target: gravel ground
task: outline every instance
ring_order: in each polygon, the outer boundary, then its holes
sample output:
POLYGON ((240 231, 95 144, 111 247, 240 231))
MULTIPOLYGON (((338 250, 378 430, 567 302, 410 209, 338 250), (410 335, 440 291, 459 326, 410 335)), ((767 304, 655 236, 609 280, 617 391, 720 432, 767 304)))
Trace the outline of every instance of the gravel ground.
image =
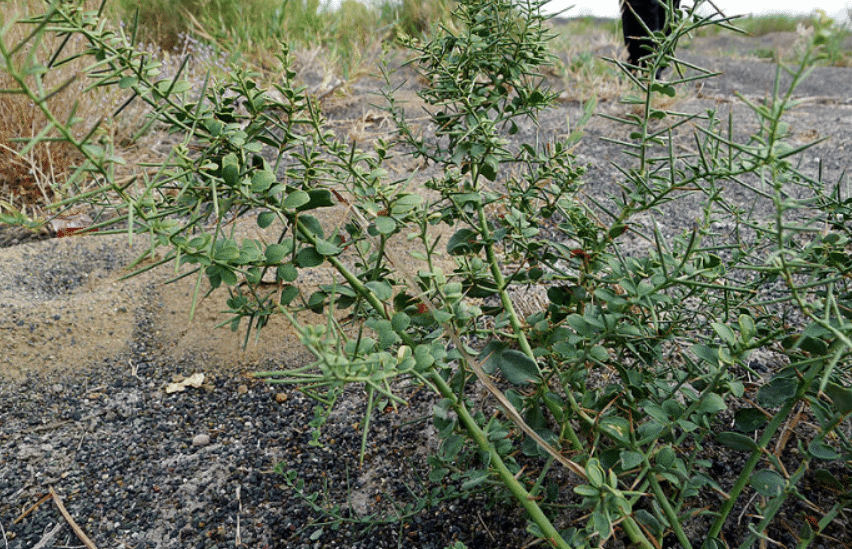
MULTIPOLYGON (((428 491, 426 456, 437 442, 429 417, 431 399, 414 388, 406 390, 412 405, 399 411, 375 411, 371 441, 364 464, 357 463, 361 434, 356 425, 365 407, 358 393, 350 393, 323 430, 324 447, 309 446, 313 403, 298 392, 283 390, 251 380, 247 372, 301 363, 305 358, 290 333, 267 331, 272 343, 264 343, 250 353, 236 353, 227 332, 217 340, 210 330, 221 304, 206 303, 191 326, 181 312, 190 290, 183 286, 163 290, 157 277, 118 281, 132 252, 117 239, 104 241, 95 236, 37 241, 44 237, 0 227, 0 315, 1 372, 6 378, 0 387, 0 523, 4 548, 19 549, 81 546, 51 500, 29 510, 54 488, 71 515, 99 548, 196 548, 444 547, 458 539, 471 547, 520 548, 530 541, 523 518, 511 505, 482 498, 449 499, 401 521, 368 529, 347 522, 334 529, 274 470, 277 464, 296 471, 309 490, 328 494, 318 505, 342 505, 345 519, 391 509, 394 501, 409 502, 428 491), (208 375, 202 387, 167 395, 165 386, 198 371, 208 375)), ((832 136, 810 156, 824 159, 829 180, 849 168, 852 148, 852 70, 819 69, 815 86, 802 92, 813 99, 795 113, 794 127, 804 137, 832 136)), ((687 109, 733 108, 736 118, 748 127, 748 112, 730 102, 732 90, 762 98, 774 69, 768 64, 711 58, 727 74, 716 84, 699 90, 679 107, 687 109)), ((618 173, 610 164, 624 158, 615 146, 597 139, 616 130, 609 122, 597 118, 577 152, 579 162, 591 164, 586 186, 599 196, 612 189, 618 173)), ((365 80, 353 86, 353 100, 342 101, 332 113, 332 124, 358 119, 366 126, 382 124, 379 119, 367 119, 375 83, 365 80)), ((580 106, 568 103, 542 117, 543 137, 561 132, 566 115, 576 121, 580 106)), ((827 549, 852 544, 849 521, 843 518, 830 530, 834 540, 815 545, 827 549)), ((690 224, 695 212, 687 209, 664 216, 664 230, 673 233, 690 224)), ((801 521, 801 510, 792 507, 786 516, 793 532, 801 521)), ((819 484, 805 482, 808 498, 819 499, 819 484)), ((532 126, 522 128, 517 139, 533 139, 538 133, 532 126)), ((732 539, 746 528, 740 524, 727 530, 732 539)), ((718 465, 735 474, 736 459, 718 465)), ((616 113, 619 105, 602 105, 616 113)), ((849 478, 842 466, 836 474, 849 478)))
POLYGON ((353 426, 364 406, 355 395, 324 432, 325 448, 311 448, 308 424, 313 415, 311 402, 298 392, 274 392, 271 387, 237 376, 220 375, 203 386, 168 395, 162 387, 190 365, 146 362, 146 341, 137 339, 134 375, 123 365, 104 363, 95 371, 72 375, 30 376, 23 384, 5 385, 0 393, 2 403, 15 403, 14 409, 4 411, 0 442, 0 517, 10 549, 30 549, 49 534, 53 536, 47 547, 78 544, 54 506, 48 501, 16 523, 26 509, 54 486, 73 518, 99 547, 157 548, 274 547, 340 547, 375 548, 405 546, 440 548, 457 538, 476 546, 511 547, 523 542, 523 522, 516 514, 478 500, 452 500, 408 520, 369 531, 344 524, 337 530, 316 523, 322 520, 273 468, 282 462, 316 491, 327 485, 331 502, 354 509, 346 517, 386 508, 385 501, 408 498, 407 489, 423 492, 416 475, 426 475, 422 449, 428 444, 426 422, 416 421, 401 426, 394 414, 377 414, 365 465, 358 466, 359 431, 353 426), (498 544, 484 541, 488 535, 502 539, 498 544))

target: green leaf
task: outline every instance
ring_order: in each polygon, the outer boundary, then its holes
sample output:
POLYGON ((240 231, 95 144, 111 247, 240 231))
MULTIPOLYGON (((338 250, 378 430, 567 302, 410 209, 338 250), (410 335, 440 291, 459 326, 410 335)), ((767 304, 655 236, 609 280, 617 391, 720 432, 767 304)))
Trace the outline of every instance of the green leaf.
POLYGON ((370 281, 364 285, 373 292, 379 300, 388 301, 393 297, 393 288, 387 281, 370 281))
POLYGON ((237 284, 238 280, 237 276, 232 270, 221 267, 219 271, 220 278, 225 284, 229 286, 233 286, 237 284))
POLYGON ((422 196, 415 194, 401 194, 391 208, 391 212, 395 215, 403 215, 415 209, 422 201, 422 196))
POLYGON ((283 202, 282 207, 289 209, 294 209, 309 203, 310 201, 310 196, 307 192, 300 190, 296 190, 287 195, 283 202))
POLYGON ((428 477, 430 482, 440 484, 445 478, 449 473, 449 469, 441 467, 433 467, 430 472, 428 477))
POLYGON ((582 316, 576 313, 573 313, 567 317, 567 323, 580 335, 586 337, 593 337, 596 333, 596 329, 591 326, 582 316))
POLYGON ((647 527, 653 535, 660 536, 663 532, 663 527, 657 519, 648 511, 644 509, 638 509, 634 511, 634 516, 638 522, 647 527))
POLYGON ((441 451, 440 458, 445 461, 450 461, 454 460, 464 446, 465 438, 460 435, 452 435, 444 440, 440 447, 441 451))
POLYGON ((676 97, 676 89, 672 85, 660 82, 656 82, 650 86, 651 91, 660 93, 669 97, 676 97))
POLYGON ((288 249, 284 245, 278 244, 272 244, 267 247, 264 254, 266 259, 269 264, 278 264, 285 258, 288 253, 288 249))
POLYGON ((727 406, 721 396, 715 393, 709 393, 697 408, 699 412, 708 414, 717 413, 725 410, 727 406))
POLYGON ((822 441, 814 440, 808 445, 808 452, 815 458, 823 460, 834 460, 839 458, 842 456, 835 449, 822 441))
POLYGON ((266 228, 274 222, 277 216, 274 212, 268 211, 264 211, 258 215, 257 223, 260 228, 266 228))
POLYGON ((326 189, 315 189, 307 191, 310 198, 309 202, 297 208, 300 211, 333 206, 334 202, 330 191, 326 189))
POLYGON ((236 241, 229 239, 222 241, 218 241, 214 244, 212 256, 214 260, 226 262, 230 262, 239 258, 240 254, 240 248, 236 241))
POLYGON ((586 497, 598 497, 601 495, 599 490, 588 485, 578 485, 573 488, 573 491, 579 495, 586 497))
POLYGON ((643 409, 647 415, 661 423, 669 423, 670 414, 663 408, 654 404, 648 404, 643 407, 643 409))
POLYGON ((600 362, 607 362, 610 358, 608 351, 602 346, 597 345, 588 350, 589 357, 600 362))
POLYGON ((397 224, 395 220, 389 217, 381 216, 376 218, 375 222, 376 228, 381 234, 388 235, 392 234, 397 228, 397 224))
POLYGON ((223 167, 222 172, 222 177, 225 183, 230 186, 236 186, 238 182, 239 174, 239 167, 234 164, 228 164, 223 167))
POLYGON ((622 450, 619 455, 621 463, 621 465, 624 470, 628 470, 632 469, 636 467, 642 463, 644 459, 644 455, 639 452, 628 450, 622 450))
POLYGON ((755 472, 752 476, 749 482, 756 490, 761 495, 767 497, 774 497, 780 495, 783 491, 786 485, 785 479, 778 472, 768 469, 763 469, 755 472))
POLYGON ((605 476, 604 471, 600 464, 600 461, 596 458, 590 458, 587 463, 585 469, 587 478, 592 487, 599 489, 603 487, 605 482, 605 476))
POLYGON ((697 424, 684 418, 677 419, 677 425, 681 428, 686 432, 693 432, 699 428, 697 424))
POLYGON ((121 78, 118 85, 120 89, 127 89, 131 87, 137 83, 138 79, 134 77, 127 76, 122 78, 121 78))
POLYGON ((768 419, 764 413, 760 409, 752 407, 748 407, 737 410, 734 417, 735 427, 740 431, 744 433, 752 433, 766 424, 768 419))
POLYGON ((656 465, 663 470, 667 470, 671 468, 676 459, 676 455, 673 449, 669 446, 664 446, 658 450, 654 457, 656 465))
POLYGON ((650 420, 640 425, 637 430, 640 440, 645 443, 659 437, 666 429, 667 421, 665 424, 654 420, 650 420))
MULTIPOLYGON (((532 437, 526 437, 522 444, 522 449, 525 455, 529 456, 548 457, 546 452, 532 437)), ((555 433, 548 429, 542 428, 536 428, 535 431, 539 436, 549 444, 558 446, 558 441, 559 437, 555 433)))
POLYGON ((467 474, 468 478, 462 485, 461 488, 464 491, 470 490, 479 486, 485 482, 490 476, 488 471, 480 470, 471 471, 467 474))
POLYGON ((293 263, 289 262, 278 266, 276 274, 277 281, 294 282, 298 277, 298 271, 293 263))
POLYGON ((255 193, 262 193, 271 187, 276 180, 275 174, 272 172, 264 169, 263 171, 259 171, 254 174, 251 179, 251 190, 255 193))
POLYGON ((394 314, 391 320, 392 326, 397 332, 402 332, 406 330, 411 322, 411 317, 404 312, 401 311, 394 314))
POLYGON ((240 255, 237 261, 237 263, 242 265, 253 264, 260 261, 262 256, 260 248, 260 243, 252 240, 247 239, 243 241, 240 251, 240 255))
POLYGON ((718 349, 701 344, 695 344, 690 349, 697 357, 711 365, 715 366, 719 364, 719 356, 718 349))
POLYGON ((662 408, 668 416, 676 419, 681 417, 684 410, 682 405, 675 399, 667 399, 662 404, 662 408))
POLYGON ((740 433, 727 431, 725 432, 719 433, 714 437, 719 443, 731 449, 739 451, 752 451, 758 448, 757 444, 749 437, 740 433))
POLYGON ((497 169, 499 165, 499 160, 494 155, 490 155, 485 158, 485 162, 481 165, 480 172, 484 177, 490 181, 495 181, 497 174, 497 169))
POLYGON ((844 490, 844 484, 839 480, 829 471, 825 469, 818 469, 814 471, 814 477, 821 483, 833 489, 838 490, 844 490))
POLYGON ((600 429, 618 441, 624 443, 629 443, 630 439, 630 426, 628 421, 624 418, 616 416, 607 416, 600 420, 600 429))
POLYGON ((453 319, 453 314, 449 312, 442 310, 436 310, 433 316, 436 322, 441 324, 449 322, 453 319))
POLYGON ((540 377, 540 372, 537 363, 522 352, 512 349, 502 350, 499 356, 498 367, 509 382, 518 385, 525 385, 536 381, 540 377))
POLYGON ((192 89, 192 85, 188 82, 183 80, 175 83, 171 88, 171 93, 177 94, 185 92, 192 89))
POLYGON ((738 320, 740 328, 741 336, 743 341, 748 342, 754 338, 756 334, 756 327, 754 321, 751 316, 745 314, 741 314, 738 320))
POLYGON ((852 389, 838 385, 838 384, 831 382, 826 387, 825 392, 831 399, 836 409, 842 414, 847 414, 852 412, 852 389))
POLYGON ((285 285, 282 289, 279 301, 281 305, 287 305, 300 294, 299 290, 297 287, 290 285, 285 285))
POLYGON ((711 322, 711 326, 724 343, 733 348, 736 344, 736 337, 732 329, 728 326, 724 324, 716 322, 711 322))
POLYGON ((296 257, 296 263, 299 267, 306 268, 316 267, 322 264, 324 260, 323 256, 313 247, 309 247, 301 250, 296 257))
POLYGON ((798 381, 795 377, 777 376, 767 384, 763 386, 758 390, 757 397, 758 403, 765 408, 774 408, 784 405, 787 401, 795 396, 798 388, 798 381))
POLYGON ((592 520, 596 532, 600 537, 600 539, 605 539, 609 538, 611 534, 612 526, 610 518, 606 508, 599 505, 592 513, 592 520))
POLYGON ((332 243, 322 239, 318 239, 316 245, 316 250, 320 255, 325 256, 331 256, 339 254, 342 251, 341 248, 332 243))
POLYGON ((458 255, 474 251, 476 242, 477 232, 471 229, 465 228, 461 228, 449 239, 447 246, 447 252, 452 255, 458 255))
POLYGON ((421 344, 414 348, 414 355, 416 363, 418 369, 423 370, 430 367, 435 363, 435 359, 431 352, 431 348, 429 345, 421 344))
POLYGON ((483 370, 490 375, 499 368, 499 364, 501 355, 508 347, 508 343, 497 340, 492 340, 485 345, 477 357, 477 358, 481 363, 483 370))

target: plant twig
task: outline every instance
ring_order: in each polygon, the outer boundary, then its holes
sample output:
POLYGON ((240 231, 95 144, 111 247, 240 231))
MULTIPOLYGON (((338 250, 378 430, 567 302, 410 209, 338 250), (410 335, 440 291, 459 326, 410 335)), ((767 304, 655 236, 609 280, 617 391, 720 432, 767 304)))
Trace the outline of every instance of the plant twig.
POLYGON ((51 498, 51 494, 47 494, 41 498, 41 499, 26 510, 17 518, 13 522, 12 524, 17 524, 38 507, 47 500, 51 498))
POLYGON ((44 549, 52 545, 52 541, 63 525, 61 522, 57 522, 53 529, 48 532, 40 539, 38 543, 30 549, 44 549))
POLYGON ((64 506, 59 496, 51 486, 50 488, 50 496, 52 496, 55 503, 60 512, 68 523, 77 536, 84 544, 89 549, 97 549, 97 547, 88 537, 73 519, 64 506))

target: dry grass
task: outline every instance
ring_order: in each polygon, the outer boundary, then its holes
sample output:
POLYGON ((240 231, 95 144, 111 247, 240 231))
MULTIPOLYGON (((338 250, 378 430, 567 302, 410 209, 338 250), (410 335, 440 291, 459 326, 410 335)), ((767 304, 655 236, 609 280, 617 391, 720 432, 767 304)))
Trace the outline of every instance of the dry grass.
POLYGON ((615 66, 604 58, 623 59, 623 46, 618 29, 611 24, 591 22, 582 18, 568 21, 554 26, 552 30, 558 36, 548 45, 559 60, 555 67, 556 75, 564 84, 565 92, 559 99, 567 101, 579 101, 584 102, 594 97, 600 102, 616 101, 631 91, 631 83, 615 66))
MULTIPOLYGON (((34 59, 45 66, 63 39, 47 32, 43 40, 26 42, 9 60, 0 60, 0 88, 3 92, 0 108, 0 200, 18 211, 29 211, 35 206, 43 206, 81 189, 72 190, 65 186, 68 178, 83 160, 81 153, 71 144, 61 140, 57 130, 48 130, 33 147, 27 145, 50 125, 48 118, 30 97, 21 92, 21 85, 10 73, 28 66, 34 59)), ((119 135, 121 130, 109 117, 109 113, 118 108, 123 96, 112 90, 86 90, 90 83, 84 76, 86 59, 82 58, 48 70, 42 79, 43 95, 50 95, 44 105, 58 121, 65 122, 73 118, 78 121, 72 126, 76 138, 83 138, 101 121, 95 137, 102 142, 127 140, 128 136, 119 135)), ((21 19, 43 12, 44 4, 35 0, 14 0, 5 4, 1 23, 5 31, 0 37, 7 51, 17 48, 32 31, 32 25, 20 23, 21 19)), ((84 51, 85 47, 81 37, 73 37, 62 52, 65 57, 84 51)), ((27 87, 38 89, 36 77, 30 76, 24 81, 27 87)))
MULTIPOLYGON (((0 56, 0 88, 3 92, 0 104, 0 213, 22 213, 26 218, 43 217, 50 205, 96 187, 102 183, 92 178, 72 177, 85 160, 81 152, 72 144, 62 139, 58 131, 51 129, 42 134, 50 125, 49 119, 27 94, 21 92, 21 84, 10 74, 36 61, 46 66, 63 39, 48 31, 39 40, 27 41, 11 58, 9 64, 0 56), (40 135, 35 146, 28 143, 40 135)), ((164 134, 155 130, 140 134, 151 108, 137 98, 129 107, 122 109, 131 92, 115 86, 93 88, 91 69, 94 59, 90 56, 80 56, 74 60, 51 67, 42 78, 42 96, 49 95, 44 106, 56 120, 71 128, 75 139, 81 139, 94 131, 88 141, 112 150, 112 155, 125 159, 125 164, 113 164, 115 181, 127 181, 148 162, 157 162, 164 134)), ((197 42, 186 42, 180 50, 167 54, 154 47, 144 48, 148 57, 160 61, 160 77, 169 78, 176 74, 185 56, 202 61, 187 64, 182 76, 198 86, 209 70, 225 63, 197 42)), ((44 13, 45 4, 38 0, 12 0, 3 4, 0 25, 3 31, 0 37, 6 51, 12 51, 27 39, 34 26, 19 22, 32 15, 44 13)), ((63 47, 61 58, 68 59, 85 51, 87 46, 82 36, 76 35, 63 47)), ((31 89, 39 89, 36 77, 27 77, 24 84, 31 89)))

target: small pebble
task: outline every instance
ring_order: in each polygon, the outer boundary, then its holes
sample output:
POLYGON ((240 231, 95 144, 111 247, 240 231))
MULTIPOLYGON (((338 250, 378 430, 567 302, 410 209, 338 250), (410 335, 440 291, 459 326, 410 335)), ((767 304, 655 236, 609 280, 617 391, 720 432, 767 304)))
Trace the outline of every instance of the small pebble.
POLYGON ((248 386, 244 384, 242 384, 237 387, 237 393, 240 394, 246 394, 248 391, 248 386))
POLYGON ((288 400, 288 396, 285 392, 280 392, 275 395, 275 400, 280 403, 286 402, 288 400))
POLYGON ((211 439, 209 435, 205 434, 199 434, 194 437, 192 441, 192 446, 205 446, 209 444, 211 439))

